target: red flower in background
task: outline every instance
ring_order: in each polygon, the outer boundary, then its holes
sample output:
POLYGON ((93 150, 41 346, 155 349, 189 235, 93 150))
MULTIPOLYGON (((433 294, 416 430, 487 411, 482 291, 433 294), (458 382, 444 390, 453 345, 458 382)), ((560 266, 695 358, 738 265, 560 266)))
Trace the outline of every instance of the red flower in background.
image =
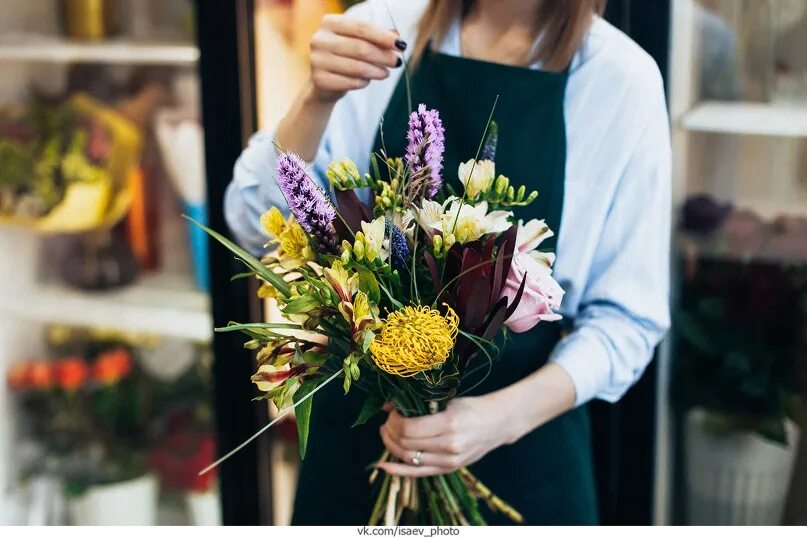
POLYGON ((32 364, 27 361, 17 363, 11 366, 7 373, 7 383, 10 388, 14 390, 24 390, 30 387, 31 381, 31 370, 32 364))
POLYGON ((59 361, 55 366, 57 383, 63 389, 69 391, 75 390, 82 386, 88 377, 88 367, 85 361, 80 357, 67 357, 59 361))
POLYGON ((93 377, 96 382, 103 385, 110 385, 118 382, 129 374, 132 368, 132 357, 128 350, 121 348, 115 348, 99 355, 93 365, 93 377))
POLYGON ((51 388, 54 383, 55 373, 53 365, 46 361, 36 362, 30 363, 28 374, 28 380, 31 388, 43 390, 51 388))
POLYGON ((216 471, 212 470, 201 476, 197 474, 214 461, 216 453, 215 444, 211 435, 207 434, 197 434, 185 431, 169 434, 152 453, 150 460, 153 468, 160 477, 162 484, 167 487, 184 491, 206 492, 210 489, 216 476, 216 471))

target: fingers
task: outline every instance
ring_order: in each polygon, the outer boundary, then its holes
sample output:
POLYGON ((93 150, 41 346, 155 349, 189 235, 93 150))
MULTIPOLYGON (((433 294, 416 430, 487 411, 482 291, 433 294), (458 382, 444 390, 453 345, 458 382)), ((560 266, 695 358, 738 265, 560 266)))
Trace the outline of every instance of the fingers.
POLYGON ((348 77, 324 71, 312 73, 312 78, 316 87, 324 91, 335 92, 344 92, 364 88, 369 84, 369 80, 348 77))
POLYGON ((393 435, 399 438, 421 439, 447 435, 453 433, 452 415, 447 412, 443 412, 435 414, 418 417, 404 418, 397 410, 390 412, 386 425, 392 430, 393 435))
POLYGON ((387 427, 382 426, 380 431, 382 439, 387 449, 397 458, 406 463, 411 463, 419 450, 422 453, 421 466, 430 467, 439 467, 445 472, 449 472, 459 467, 461 463, 458 456, 437 452, 431 452, 423 449, 413 450, 409 450, 401 446, 390 434, 387 427))
POLYGON ((311 64, 315 71, 323 71, 350 78, 368 80, 381 80, 389 76, 389 70, 380 66, 346 57, 336 55, 328 52, 320 51, 314 51, 311 56, 311 64))
POLYGON ((370 42, 355 38, 346 37, 326 31, 320 31, 313 36, 311 44, 312 54, 322 50, 335 55, 354 59, 376 65, 392 68, 398 67, 402 62, 396 49, 382 48, 370 42))
POLYGON ((382 49, 394 49, 399 38, 398 34, 393 30, 385 28, 363 21, 344 16, 334 15, 326 15, 323 19, 322 25, 335 33, 343 36, 357 38, 371 43, 382 49))
POLYGON ((392 475, 404 477, 425 477, 446 474, 453 471, 438 467, 422 465, 422 466, 415 466, 401 463, 391 462, 378 463, 379 468, 392 475))

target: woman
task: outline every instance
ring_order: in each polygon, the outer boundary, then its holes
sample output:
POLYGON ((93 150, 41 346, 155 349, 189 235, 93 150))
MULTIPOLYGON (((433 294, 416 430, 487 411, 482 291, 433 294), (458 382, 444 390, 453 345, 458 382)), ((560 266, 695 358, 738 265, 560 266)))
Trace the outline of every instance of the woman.
MULTIPOLYGON (((273 179, 275 142, 309 160, 321 180, 331 159, 349 157, 366 169, 369 155, 381 147, 380 121, 388 154, 403 155, 408 104, 401 55, 412 64, 411 101, 439 109, 446 129, 445 170, 452 174, 462 159, 474 154, 496 95, 500 96, 494 117, 500 128, 496 170, 540 192, 539 199, 519 216, 544 218, 557 233, 555 276, 566 291, 561 312, 571 326, 563 339, 558 324, 543 324, 509 342, 491 378, 471 396, 455 399, 442 414, 406 419, 391 408, 378 424, 351 429, 361 398, 342 396, 338 388, 319 397, 314 405, 308 455, 302 467, 295 506, 294 524, 363 524, 370 511, 371 496, 366 469, 385 446, 402 462, 383 464, 384 471, 403 476, 435 475, 468 465, 483 482, 522 513, 528 524, 592 524, 598 521, 585 403, 594 398, 615 402, 641 374, 668 325, 668 263, 670 207, 670 156, 668 122, 661 78, 653 61, 639 47, 597 15, 597 0, 387 0, 371 0, 353 7, 345 16, 327 16, 312 41, 311 80, 275 133, 257 133, 239 160, 225 200, 229 223, 242 242, 258 251, 266 240, 258 223, 261 212, 284 201, 273 179)), ((505 523, 497 514, 487 514, 490 523, 505 523)))

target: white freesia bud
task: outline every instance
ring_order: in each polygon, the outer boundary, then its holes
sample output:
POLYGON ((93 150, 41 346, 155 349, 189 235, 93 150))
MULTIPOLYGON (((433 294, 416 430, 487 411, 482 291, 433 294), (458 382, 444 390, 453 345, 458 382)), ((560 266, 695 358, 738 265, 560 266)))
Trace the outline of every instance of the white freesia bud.
POLYGON ((464 186, 466 194, 469 199, 473 199, 480 193, 488 191, 491 187, 495 178, 495 162, 488 160, 483 160, 477 161, 472 159, 459 165, 458 175, 460 180, 464 186))

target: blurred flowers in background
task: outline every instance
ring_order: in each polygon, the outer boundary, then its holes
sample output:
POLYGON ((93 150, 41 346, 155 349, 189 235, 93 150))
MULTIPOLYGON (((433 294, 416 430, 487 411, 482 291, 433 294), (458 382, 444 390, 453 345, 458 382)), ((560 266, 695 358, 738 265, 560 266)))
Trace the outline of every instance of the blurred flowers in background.
POLYGON ((149 348, 161 345, 159 341, 128 339, 126 335, 60 328, 48 331, 49 357, 21 361, 10 366, 6 372, 6 382, 25 416, 24 436, 40 448, 44 457, 33 459, 23 471, 26 476, 52 475, 60 478, 69 497, 78 498, 94 486, 124 482, 153 473, 159 476, 164 486, 185 491, 208 491, 216 473, 196 479, 197 472, 213 461, 215 450, 212 434, 211 387, 206 360, 195 360, 169 379, 156 378, 141 366, 137 356, 149 348))

